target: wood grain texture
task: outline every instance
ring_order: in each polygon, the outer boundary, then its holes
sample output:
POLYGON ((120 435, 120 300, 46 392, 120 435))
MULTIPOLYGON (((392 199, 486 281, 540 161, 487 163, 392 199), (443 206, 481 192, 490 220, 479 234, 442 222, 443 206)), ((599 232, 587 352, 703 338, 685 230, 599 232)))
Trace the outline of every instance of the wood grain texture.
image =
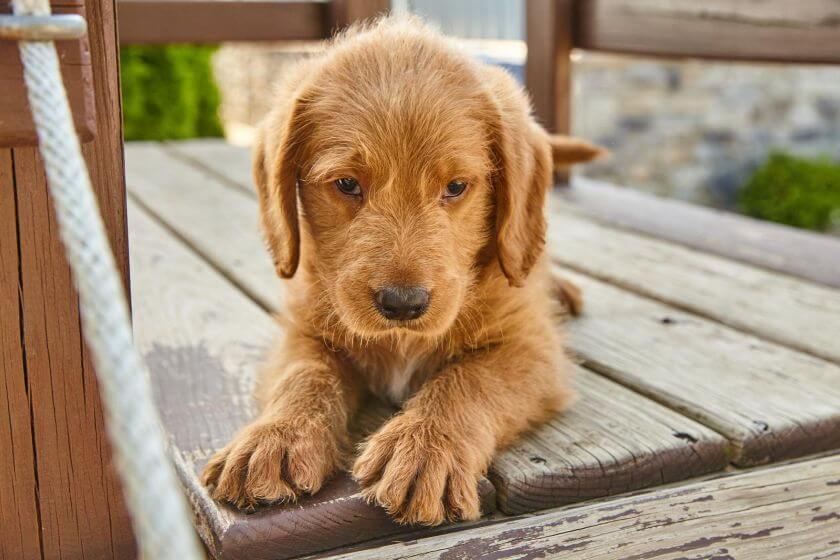
POLYGON ((237 41, 317 40, 327 37, 328 2, 300 1, 282 2, 255 0, 119 0, 119 34, 122 44, 211 43, 237 41))
MULTIPOLYGON (((577 410, 554 421, 501 457, 493 466, 491 476, 498 489, 500 509, 508 513, 526 511, 622 492, 722 468, 726 462, 723 440, 714 433, 619 386, 581 371, 580 389, 584 396, 577 410), (597 420, 597 410, 606 406, 614 411, 614 420, 597 420)), ((216 181, 202 169, 196 169, 171 157, 154 145, 128 145, 127 152, 129 189, 131 193, 236 284, 242 287, 267 309, 278 309, 281 291, 269 258, 256 232, 256 200, 216 181)))
MULTIPOLYGON (((276 333, 277 325, 268 315, 138 207, 131 208, 131 252, 136 339, 150 369, 164 426, 171 438, 179 473, 196 510, 198 530, 214 557, 226 559, 276 559, 296 556, 412 530, 392 523, 383 510, 365 503, 356 484, 345 473, 334 478, 316 496, 304 498, 296 505, 266 507, 251 515, 212 501, 197 477, 210 455, 229 441, 236 431, 254 417, 252 398, 254 369, 276 333)), ((357 422, 359 435, 369 432, 392 411, 379 405, 367 408, 357 422)), ((484 512, 494 510, 493 487, 486 480, 481 486, 484 512)))
MULTIPOLYGON (((22 368, 15 375, 24 375, 28 410, 11 416, 12 432, 23 431, 22 423, 30 430, 29 444, 35 458, 32 465, 24 452, 14 458, 16 474, 23 482, 22 495, 26 494, 26 469, 31 467, 37 490, 31 497, 39 513, 40 532, 26 545, 38 547, 43 558, 129 558, 137 554, 117 478, 111 468, 94 370, 81 338, 78 303, 65 258, 39 157, 35 148, 16 148, 12 151, 14 175, 14 205, 16 214, 18 265, 18 305, 2 308, 2 322, 13 321, 20 326, 19 348, 22 368)), ((96 78, 95 89, 96 111, 107 117, 97 122, 99 136, 83 148, 120 270, 127 272, 121 145, 121 124, 113 5, 106 0, 91 0, 84 5, 89 27, 90 65, 96 78)), ((16 387, 13 377, 9 386, 16 387)))
MULTIPOLYGON (((273 266, 259 237, 257 223, 258 217, 256 199, 218 180, 213 174, 172 157, 156 143, 132 143, 126 146, 126 169, 129 192, 137 202, 157 215, 193 248, 265 309, 276 309, 281 304, 282 284, 276 277, 273 266)), ((226 162, 227 158, 219 157, 218 162, 226 162)))
POLYGON ((26 372, 24 366, 20 313, 21 306, 20 297, 19 259, 13 161, 11 150, 0 150, 0 447, 3 451, 0 455, 0 559, 41 559, 35 459, 26 372))
POLYGON ((557 262, 595 277, 764 338, 840 364, 840 290, 814 284, 749 266, 681 246, 604 226, 583 217, 570 206, 555 199, 555 209, 548 235, 548 243, 557 262))
POLYGON ((727 327, 565 269, 559 269, 559 273, 575 281, 583 290, 586 308, 583 316, 569 323, 570 344, 588 366, 712 428, 730 439, 730 457, 738 465, 753 465, 840 447, 840 367, 829 362, 767 342, 727 327))
POLYGON ((704 251, 834 287, 840 288, 840 239, 682 202, 655 197, 637 191, 575 176, 572 188, 558 191, 561 195, 590 216, 616 226, 685 245, 704 251))
POLYGON ((522 439, 494 459, 489 473, 496 488, 499 508, 507 514, 518 514, 596 498, 600 498, 667 483, 722 469, 727 463, 723 437, 676 413, 583 368, 576 368, 575 383, 580 398, 570 409, 522 439))
POLYGON ((795 5, 786 0, 713 0, 700 3, 663 0, 580 0, 576 19, 575 42, 579 48, 645 55, 706 58, 732 60, 772 61, 806 63, 840 63, 840 8, 833 0, 813 0, 795 5))
MULTIPOLYGON (((23 78, 23 70, 17 43, 10 41, 0 41, 0 93, 0 146, 8 146, 37 145, 37 136, 32 119, 23 78)), ((92 64, 88 39, 83 38, 78 40, 56 42, 61 71, 74 119, 75 127, 83 142, 91 141, 95 133, 96 121, 96 114, 92 73, 92 64)), ((53 13, 86 15, 84 3, 80 2, 51 2, 53 13)), ((0 4, 0 15, 12 13, 10 3, 4 0, 0 4)))
MULTIPOLYGON (((35 451, 39 507, 41 514, 41 544, 45 558, 99 558, 115 556, 114 544, 120 541, 111 524, 113 507, 115 521, 121 501, 103 452, 104 430, 93 370, 84 359, 80 329, 78 303, 57 231, 57 227, 40 161, 34 148, 14 149, 20 250, 21 324, 23 329, 24 367, 27 375, 35 451)), ((31 421, 29 416, 12 421, 31 421)), ((131 542, 131 533, 123 537, 131 542)))
POLYGON ((824 560, 840 554, 840 456, 764 469, 599 503, 501 522, 447 535, 392 544, 357 552, 328 556, 332 560, 446 559, 509 558, 584 560, 662 560, 685 559, 729 560, 736 559, 787 560, 794 559, 824 560))
MULTIPOLYGON (((244 193, 252 196, 256 195, 252 174, 252 160, 250 150, 244 147, 234 146, 221 139, 197 139, 169 142, 162 144, 163 149, 169 154, 199 168, 227 186, 240 189, 244 193)), ((141 145, 133 142, 132 148, 141 145)))

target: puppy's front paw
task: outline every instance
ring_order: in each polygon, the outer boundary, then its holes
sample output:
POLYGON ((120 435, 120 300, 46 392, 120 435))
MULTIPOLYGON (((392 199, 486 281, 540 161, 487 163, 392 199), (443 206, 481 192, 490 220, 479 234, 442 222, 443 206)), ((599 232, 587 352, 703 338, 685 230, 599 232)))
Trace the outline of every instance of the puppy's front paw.
POLYGON ((353 468, 353 475, 363 487, 365 498, 380 505, 399 523, 412 524, 437 525, 445 521, 477 519, 480 515, 480 503, 477 488, 481 472, 467 442, 456 442, 452 438, 429 427, 420 419, 412 419, 404 414, 392 419, 368 440, 353 468))
POLYGON ((326 479, 338 469, 341 459, 340 446, 336 436, 332 431, 319 424, 293 419, 286 420, 275 418, 269 420, 261 419, 246 427, 228 445, 213 456, 204 469, 202 479, 205 485, 212 487, 211 495, 214 499, 227 501, 241 508, 253 508, 260 503, 295 501, 299 493, 314 493, 318 491, 326 479))

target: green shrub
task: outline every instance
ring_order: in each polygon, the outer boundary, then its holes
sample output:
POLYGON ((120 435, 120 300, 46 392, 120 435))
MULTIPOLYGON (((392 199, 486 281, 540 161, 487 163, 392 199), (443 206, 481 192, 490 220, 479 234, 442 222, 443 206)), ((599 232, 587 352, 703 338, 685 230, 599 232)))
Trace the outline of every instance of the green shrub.
POLYGON ((121 49, 121 85, 123 100, 124 128, 126 140, 156 140, 222 136, 222 129, 218 116, 220 96, 212 75, 211 58, 215 46, 168 45, 164 46, 126 46, 121 49))
POLYGON ((840 166, 827 159, 807 159, 775 152, 748 180, 739 194, 738 204, 741 211, 750 216, 803 228, 821 231, 837 228, 840 217, 840 166))

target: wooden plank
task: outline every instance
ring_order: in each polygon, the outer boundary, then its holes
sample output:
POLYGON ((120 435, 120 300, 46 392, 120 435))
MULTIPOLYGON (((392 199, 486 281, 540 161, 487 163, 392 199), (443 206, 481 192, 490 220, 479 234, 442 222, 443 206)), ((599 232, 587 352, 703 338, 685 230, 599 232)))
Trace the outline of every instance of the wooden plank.
POLYGON ((795 5, 786 0, 764 0, 757 2, 738 0, 715 0, 699 3, 664 0, 580 0, 576 21, 575 46, 586 49, 618 52, 630 54, 677 57, 696 57, 717 59, 807 63, 840 63, 840 42, 837 38, 840 31, 840 9, 833 0, 813 0, 795 5))
POLYGON ((0 245, 0 308, 2 315, 0 322, 0 449, 5 450, 0 455, 0 558, 41 559, 35 461, 26 373, 24 369, 20 319, 18 315, 21 308, 17 224, 13 162, 11 150, 0 150, 0 245))
MULTIPOLYGON (((85 5, 95 93, 96 127, 94 140, 82 146, 82 151, 115 261, 127 290, 129 289, 129 269, 125 178, 123 148, 123 134, 116 4, 115 0, 86 0, 85 5)), ((118 558, 132 558, 137 555, 131 519, 123 501, 123 493, 115 468, 111 462, 110 448, 104 429, 104 421, 99 401, 99 391, 89 350, 85 344, 83 348, 85 392, 83 396, 93 418, 84 437, 94 441, 91 432, 95 433, 98 459, 105 470, 105 489, 103 493, 86 495, 76 503, 98 502, 106 505, 107 522, 99 517, 80 518, 92 528, 92 537, 100 541, 110 540, 111 554, 118 558)), ((88 504, 89 511, 95 508, 88 504)))
MULTIPOLYGON (((254 368, 277 332, 276 322, 178 240, 136 206, 130 209, 136 341, 149 366, 163 423, 170 436, 179 473, 196 510, 200 534, 214 557, 223 559, 288 558, 412 530, 392 523, 382 509, 365 503, 357 486, 345 473, 338 476, 313 497, 302 498, 296 505, 266 507, 251 515, 212 501, 199 481, 199 474, 210 455, 229 441, 236 431, 254 417, 255 408, 252 402, 254 368)), ((366 409, 357 430, 361 435, 380 423, 392 411, 381 406, 366 409)), ((494 491, 486 480, 480 487, 485 512, 494 509, 494 491)))
MULTIPOLYGON (((840 371, 836 365, 736 331, 699 317, 613 287, 590 278, 581 277, 587 309, 584 318, 572 322, 572 346, 590 360, 592 366, 717 430, 730 438, 733 460, 741 464, 752 464, 819 451, 840 446, 840 411, 837 400, 840 371)), ((149 201, 157 201, 156 210, 196 245, 239 282, 249 282, 250 289, 269 307, 275 301, 273 276, 268 276, 268 265, 262 265, 262 282, 233 261, 221 245, 236 243, 236 252, 267 260, 259 251, 257 238, 248 241, 243 227, 238 240, 213 236, 213 227, 189 233, 190 218, 172 208, 194 205, 210 185, 204 178, 178 173, 166 183, 173 188, 150 191, 149 201), (177 184, 182 190, 195 183, 194 194, 184 195, 180 202, 166 196, 177 184)), ((215 210, 210 204, 203 210, 210 225, 229 218, 226 209, 234 206, 232 201, 215 210)), ((803 309, 796 299, 793 309, 781 309, 781 318, 803 309)), ((137 169, 168 167, 163 160, 155 160, 147 166, 139 165, 137 169)), ((597 259, 596 255, 582 253, 575 261, 597 259)), ((555 255, 567 250, 563 245, 551 249, 555 255)), ((676 281, 673 288, 679 295, 680 285, 676 281)), ((815 315, 815 322, 826 318, 822 315, 815 315)), ((140 197, 139 189, 131 190, 140 197)))
POLYGON ((46 558, 98 558, 114 556, 114 541, 124 540, 123 549, 132 550, 132 539, 130 531, 121 537, 113 532, 119 530, 119 521, 111 525, 112 513, 115 520, 122 503, 118 488, 109 478, 114 477, 103 454, 105 436, 94 373, 83 356, 78 303, 64 255, 39 158, 33 148, 14 150, 16 180, 20 254, 21 324, 23 329, 24 367, 27 375, 36 461, 43 553, 46 558))
POLYGON ((318 40, 327 37, 327 3, 318 1, 224 0, 119 0, 119 37, 122 44, 211 43, 234 41, 318 40))
MULTIPOLYGON (((10 41, 0 41, 0 89, 3 93, 0 97, 0 146, 11 147, 11 146, 37 145, 37 136, 32 119, 23 78, 23 70, 17 43, 10 41)), ((96 114, 89 42, 87 38, 73 41, 56 41, 61 71, 74 119, 75 127, 83 142, 92 141, 96 128, 96 114)), ((51 2, 55 14, 86 14, 84 2, 51 2)), ((10 2, 0 0, 0 14, 11 14, 10 2)))
MULTIPOLYGON (((163 143, 164 149, 170 154, 189 163, 207 173, 211 175, 220 182, 238 189, 247 194, 255 197, 255 189, 251 172, 252 166, 250 149, 244 147, 231 145, 223 139, 211 138, 207 139, 197 139, 163 143)), ((140 178, 140 173, 133 173, 133 176, 140 178)), ((140 144, 133 143, 132 148, 140 144)))
POLYGON ((282 283, 276 278, 275 270, 259 237, 257 222, 258 212, 255 198, 218 181, 211 173, 191 166, 168 155, 157 143, 131 143, 126 146, 126 168, 129 191, 138 204, 150 209, 200 254, 265 309, 279 308, 282 295, 282 283), (177 226, 181 222, 191 225, 191 229, 177 226), (213 232, 205 238, 198 232, 213 232))
POLYGON ((765 560, 818 559, 835 558, 840 552, 840 456, 765 469, 580 507, 566 509, 470 529, 448 535, 391 544, 363 551, 329 556, 331 560, 354 560, 495 558, 594 559, 654 560, 695 559, 724 560, 738 558, 752 558, 765 560))
POLYGON ((839 363, 840 357, 840 290, 821 286, 749 266, 663 241, 644 237, 604 226, 583 217, 572 207, 557 200, 548 238, 554 259, 561 264, 606 281, 784 345, 839 363))
POLYGON ((648 195, 637 191, 575 176, 572 188, 559 191, 567 200, 590 216, 616 226, 678 243, 761 267, 835 287, 840 289, 840 239, 721 211, 648 195))
MULTIPOLYGON (((602 496, 687 477, 721 468, 726 462, 722 438, 706 429, 614 384, 581 371, 578 386, 583 396, 581 404, 570 414, 562 416, 499 457, 491 469, 491 478, 497 487, 499 508, 509 514, 602 496), (605 405, 613 410, 613 420, 598 419, 605 405)), ((242 286, 267 309, 277 309, 279 286, 268 256, 256 232, 256 200, 234 189, 226 188, 205 172, 170 157, 153 144, 127 146, 128 183, 132 196, 145 205, 230 279, 242 286)))
POLYGON ((507 514, 518 514, 622 493, 676 481, 722 469, 727 462, 722 438, 717 434, 664 407, 583 368, 575 368, 575 386, 580 398, 571 408, 497 456, 491 465, 490 476, 496 488, 499 508, 507 514))
MULTIPOLYGON (((28 545, 38 547, 43 558, 132 558, 137 552, 115 471, 111 468, 96 380, 91 362, 81 339, 78 303, 64 255, 39 158, 34 148, 15 148, 12 153, 14 173, 18 263, 18 305, 2 308, 2 322, 11 321, 20 326, 19 346, 29 409, 26 414, 16 414, 11 420, 12 430, 19 430, 18 423, 24 422, 31 428, 30 443, 34 451, 34 465, 29 465, 25 453, 14 459, 25 489, 26 468, 32 468, 37 490, 32 497, 39 513, 39 532, 28 545)), ((97 121, 97 138, 83 148, 116 259, 123 273, 127 271, 124 213, 124 184, 122 179, 121 128, 113 4, 106 0, 91 0, 85 4, 95 88, 96 111, 104 118, 97 121)))
POLYGON ((738 465, 753 465, 840 447, 840 366, 767 342, 713 322, 565 269, 559 269, 559 273, 570 278, 582 288, 587 306, 583 316, 569 324, 570 344, 588 366, 712 428, 730 439, 730 457, 738 465))

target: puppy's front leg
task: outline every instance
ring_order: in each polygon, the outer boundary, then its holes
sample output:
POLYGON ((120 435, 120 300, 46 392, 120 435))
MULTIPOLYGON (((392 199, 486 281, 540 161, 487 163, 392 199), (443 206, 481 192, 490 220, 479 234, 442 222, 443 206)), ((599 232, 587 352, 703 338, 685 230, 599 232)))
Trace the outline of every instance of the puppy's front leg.
POLYGON ((475 519, 480 516, 477 486, 480 476, 484 474, 494 454, 530 425, 545 421, 565 403, 569 396, 565 383, 566 357, 525 342, 509 341, 499 347, 466 357, 460 362, 446 367, 423 385, 420 391, 405 404, 403 411, 389 421, 368 440, 353 469, 353 474, 365 488, 366 498, 383 506, 398 522, 436 525, 446 520, 475 519))
POLYGON ((269 363, 257 397, 264 404, 261 414, 210 460, 203 473, 203 483, 213 487, 212 496, 235 504, 239 507, 253 507, 261 502, 294 501, 300 492, 313 493, 340 467, 348 445, 348 422, 358 404, 361 390, 351 373, 336 355, 317 340, 291 333, 269 363))

